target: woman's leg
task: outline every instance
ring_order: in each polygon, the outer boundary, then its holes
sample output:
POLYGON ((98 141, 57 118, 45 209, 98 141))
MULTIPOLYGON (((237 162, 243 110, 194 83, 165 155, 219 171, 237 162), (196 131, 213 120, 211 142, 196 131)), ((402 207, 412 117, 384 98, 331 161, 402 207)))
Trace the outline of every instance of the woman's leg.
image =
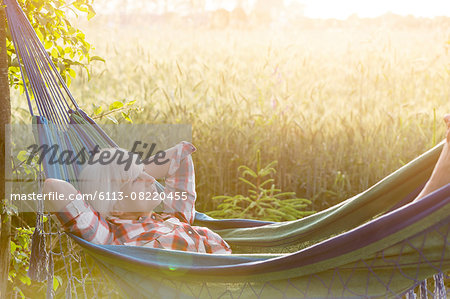
POLYGON ((419 200, 419 199, 440 188, 450 183, 450 130, 450 113, 443 118, 446 123, 447 127, 446 141, 447 141, 444 145, 443 149, 437 163, 429 180, 425 186, 415 200, 419 200))

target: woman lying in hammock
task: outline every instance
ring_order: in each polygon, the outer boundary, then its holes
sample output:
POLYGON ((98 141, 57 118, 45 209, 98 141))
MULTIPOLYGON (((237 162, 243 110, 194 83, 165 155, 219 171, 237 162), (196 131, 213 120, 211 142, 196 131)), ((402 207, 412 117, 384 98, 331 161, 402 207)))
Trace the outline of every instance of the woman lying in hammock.
MULTIPOLYGON (((232 253, 229 245, 217 234, 207 228, 192 226, 194 220, 196 199, 194 166, 191 155, 196 149, 191 143, 182 142, 177 145, 165 151, 168 162, 159 164, 153 163, 133 163, 130 168, 126 170, 126 164, 119 164, 120 158, 115 159, 109 163, 95 163, 86 165, 80 175, 80 187, 82 194, 93 194, 102 192, 109 192, 109 198, 116 198, 120 196, 123 200, 92 200, 89 205, 83 200, 60 200, 48 201, 56 215, 66 231, 70 232, 88 241, 98 244, 131 245, 206 253, 225 254, 232 253), (154 179, 165 178, 165 192, 158 197, 154 179), (160 213, 153 212, 154 208, 159 205, 162 201, 164 205, 164 212, 160 213), (144 200, 139 200, 139 196, 143 196, 144 200)), ((65 198, 74 198, 79 192, 68 182, 56 179, 47 179, 44 184, 43 193, 53 192, 63 194, 65 198)), ((112 158, 117 151, 131 156, 135 162, 138 156, 121 149, 104 149, 95 155, 93 161, 97 161, 102 152, 110 152, 112 158)))
MULTIPOLYGON (((51 201, 54 210, 60 211, 56 215, 66 230, 96 244, 117 244, 132 245, 207 253, 232 253, 229 245, 218 235, 207 228, 192 226, 195 212, 195 177, 192 159, 190 154, 195 151, 195 147, 187 142, 183 142, 165 152, 171 162, 160 165, 153 164, 135 164, 128 170, 116 163, 105 165, 92 164, 84 168, 80 176, 82 193, 93 194, 97 191, 122 192, 123 201, 107 201, 95 200, 89 205, 82 200, 66 201, 51 201), (156 192, 155 179, 166 177, 164 208, 164 213, 152 212, 161 200, 131 200, 140 192, 156 192)), ((444 118, 447 125, 446 143, 438 161, 428 182, 415 200, 419 199, 436 190, 450 183, 450 114, 444 118)), ((69 183, 55 179, 47 179, 44 184, 44 193, 54 192, 61 193, 67 198, 78 193, 76 189, 69 183)), ((119 149, 108 149, 113 153, 119 149)))

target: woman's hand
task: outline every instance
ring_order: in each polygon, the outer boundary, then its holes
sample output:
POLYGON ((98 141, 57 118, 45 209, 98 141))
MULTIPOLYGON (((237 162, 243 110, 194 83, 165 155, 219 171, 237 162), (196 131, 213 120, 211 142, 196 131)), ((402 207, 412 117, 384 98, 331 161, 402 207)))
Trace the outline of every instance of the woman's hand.
POLYGON ((160 157, 160 160, 164 161, 168 160, 167 161, 166 163, 158 164, 155 163, 155 155, 149 158, 149 161, 153 161, 152 162, 148 164, 144 164, 144 171, 149 174, 156 179, 158 179, 165 178, 168 174, 169 169, 172 159, 176 156, 179 144, 175 145, 175 146, 164 151, 165 154, 164 157, 160 157))

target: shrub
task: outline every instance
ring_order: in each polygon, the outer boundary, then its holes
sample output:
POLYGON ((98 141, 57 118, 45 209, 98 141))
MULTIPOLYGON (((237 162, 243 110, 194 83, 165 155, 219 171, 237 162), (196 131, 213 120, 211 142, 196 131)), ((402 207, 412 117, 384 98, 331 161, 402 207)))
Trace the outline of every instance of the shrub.
POLYGON ((213 197, 213 200, 222 200, 217 209, 206 213, 212 217, 219 218, 236 218, 255 219, 273 221, 282 221, 295 220, 314 213, 314 211, 309 211, 303 210, 312 203, 307 199, 295 197, 295 192, 282 192, 281 189, 275 187, 274 180, 271 175, 276 173, 275 167, 277 163, 276 159, 265 166, 261 168, 261 155, 259 149, 256 154, 256 170, 253 170, 247 166, 243 165, 239 166, 238 170, 240 173, 239 181, 248 187, 248 195, 242 195, 240 194, 232 196, 225 195, 213 197))

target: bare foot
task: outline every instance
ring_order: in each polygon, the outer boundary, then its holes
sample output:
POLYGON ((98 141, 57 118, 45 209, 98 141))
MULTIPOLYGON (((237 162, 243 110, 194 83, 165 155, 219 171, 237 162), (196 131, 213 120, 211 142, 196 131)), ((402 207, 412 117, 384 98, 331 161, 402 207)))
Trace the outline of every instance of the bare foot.
POLYGON ((450 183, 450 149, 449 151, 450 143, 450 114, 448 114, 443 118, 447 126, 446 143, 445 143, 442 151, 437 163, 429 180, 425 186, 415 200, 416 201, 430 193, 450 183))

